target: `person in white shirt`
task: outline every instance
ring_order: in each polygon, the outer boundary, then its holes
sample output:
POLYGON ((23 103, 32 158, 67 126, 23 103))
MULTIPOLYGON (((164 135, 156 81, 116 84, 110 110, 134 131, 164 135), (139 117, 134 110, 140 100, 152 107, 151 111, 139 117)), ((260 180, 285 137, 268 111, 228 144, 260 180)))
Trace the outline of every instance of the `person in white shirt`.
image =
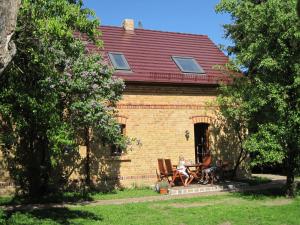
POLYGON ((187 186, 189 178, 190 178, 190 176, 188 172, 187 167, 184 165, 186 165, 186 161, 185 161, 183 156, 181 156, 183 155, 179 156, 179 163, 178 161, 177 171, 181 173, 183 176, 184 174, 184 186, 187 186))

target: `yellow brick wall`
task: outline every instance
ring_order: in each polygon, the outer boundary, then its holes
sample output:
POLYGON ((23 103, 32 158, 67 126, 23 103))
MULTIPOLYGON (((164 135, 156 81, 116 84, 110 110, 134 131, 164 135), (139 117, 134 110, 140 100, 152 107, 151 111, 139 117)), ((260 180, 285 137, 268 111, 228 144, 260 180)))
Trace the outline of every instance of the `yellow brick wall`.
MULTIPOLYGON (((157 158, 170 158, 173 164, 177 164, 179 155, 184 155, 186 160, 195 161, 194 130, 194 117, 200 116, 205 118, 214 117, 214 113, 216 109, 214 101, 216 96, 216 88, 185 86, 187 87, 173 86, 157 86, 127 85, 123 98, 118 105, 118 113, 121 117, 126 118, 126 135, 132 138, 136 138, 141 142, 142 146, 133 145, 132 150, 128 150, 127 153, 123 154, 118 164, 119 168, 113 168, 118 171, 121 178, 121 184, 125 186, 154 184, 156 180, 157 158), (185 136, 187 130, 190 135, 188 141, 185 136)), ((113 157, 107 157, 107 163, 113 162, 113 157)), ((211 150, 215 151, 212 145, 211 150)))
MULTIPOLYGON (((195 161, 194 127, 194 123, 201 122, 208 122, 212 125, 209 128, 211 132, 210 139, 210 150, 212 151, 214 158, 218 157, 232 161, 236 156, 236 151, 234 150, 236 143, 230 141, 228 146, 228 135, 217 136, 215 114, 217 107, 215 101, 217 93, 216 87, 156 85, 147 85, 127 84, 122 100, 118 104, 118 121, 126 124, 126 135, 131 138, 135 138, 140 141, 140 145, 133 143, 121 157, 110 156, 110 152, 108 147, 103 147, 99 141, 92 144, 91 167, 91 172, 92 178, 100 187, 112 185, 115 186, 145 186, 152 185, 156 182, 157 158, 170 158, 173 164, 177 164, 179 155, 183 155, 186 160, 195 161), (185 138, 186 131, 189 131, 189 140, 185 138)), ((84 179, 84 163, 73 171, 71 179, 84 179)), ((81 158, 77 164, 80 165, 80 161, 84 161, 86 151, 84 146, 80 146, 80 152, 81 158)))

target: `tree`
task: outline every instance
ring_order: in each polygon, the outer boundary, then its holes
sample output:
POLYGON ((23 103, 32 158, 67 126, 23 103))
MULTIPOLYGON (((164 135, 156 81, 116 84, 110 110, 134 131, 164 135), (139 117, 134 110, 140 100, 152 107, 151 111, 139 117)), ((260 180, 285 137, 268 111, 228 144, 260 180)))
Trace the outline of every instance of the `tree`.
POLYGON ((296 164, 296 159, 300 151, 300 110, 299 106, 300 100, 300 36, 299 23, 296 12, 296 0, 287 1, 273 0, 221 0, 216 9, 220 12, 230 13, 232 17, 232 24, 223 25, 226 31, 226 36, 232 40, 234 45, 227 48, 229 54, 234 54, 236 58, 236 65, 243 70, 248 81, 245 83, 248 91, 243 93, 241 97, 243 104, 247 106, 249 118, 248 123, 249 136, 245 142, 244 147, 249 151, 255 152, 256 156, 252 162, 254 164, 268 162, 285 162, 287 178, 286 185, 286 192, 287 196, 294 196, 294 175, 296 164))
POLYGON ((220 93, 217 98, 217 102, 219 106, 217 114, 219 115, 218 121, 222 121, 219 133, 218 135, 225 132, 227 136, 225 139, 229 142, 236 142, 237 156, 234 165, 232 174, 232 178, 235 178, 237 174, 237 171, 240 166, 247 158, 249 154, 247 150, 244 146, 246 140, 248 136, 248 127, 249 113, 248 105, 243 100, 244 95, 248 92, 246 82, 248 80, 243 77, 237 76, 232 76, 233 82, 229 85, 222 85, 219 89, 220 93), (233 136, 229 137, 229 133, 232 133, 233 136), (236 139, 236 141, 233 140, 236 139))
POLYGON ((297 11, 299 19, 300 17, 300 0, 298 0, 297 7, 297 11))
POLYGON ((19 6, 19 0, 6 0, 0 2, 0 16, 1 14, 0 23, 0 72, 1 74, 11 60, 16 50, 14 43, 10 40, 14 32, 16 24, 17 17, 19 6))
MULTIPOLYGON (((120 130, 114 118, 116 102, 120 99, 124 86, 121 80, 113 78, 111 69, 104 63, 100 55, 86 52, 82 39, 93 42, 101 48, 100 33, 98 29, 99 23, 91 10, 83 8, 82 1, 54 0, 23 0, 18 17, 16 32, 13 38, 17 47, 17 52, 12 62, 0 77, 0 98, 1 132, 3 136, 4 147, 2 149, 10 170, 10 174, 23 192, 32 195, 39 195, 49 191, 49 187, 57 187, 58 183, 67 180, 67 175, 63 169, 64 159, 75 157, 78 152, 78 144, 89 140, 91 135, 86 136, 86 131, 91 131, 101 139, 124 146, 124 139, 120 134, 120 130), (55 179, 54 173, 59 173, 59 180, 55 179)), ((89 173, 86 180, 89 181, 89 173)))

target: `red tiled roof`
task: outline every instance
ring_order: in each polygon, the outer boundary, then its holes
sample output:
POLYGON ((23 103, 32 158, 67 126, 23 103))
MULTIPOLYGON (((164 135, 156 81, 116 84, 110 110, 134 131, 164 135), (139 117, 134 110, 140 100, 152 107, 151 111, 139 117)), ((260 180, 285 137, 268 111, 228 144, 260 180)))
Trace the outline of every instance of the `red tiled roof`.
MULTIPOLYGON (((128 82, 148 82, 171 83, 196 84, 218 84, 220 81, 228 83, 229 77, 214 67, 217 65, 223 65, 227 63, 228 59, 213 43, 206 35, 185 34, 181 33, 156 31, 155 30, 137 29, 133 31, 125 31, 122 27, 102 26, 100 28, 102 35, 102 39, 104 43, 104 51, 107 58, 107 52, 122 52, 125 56, 131 68, 132 72, 116 71, 115 75, 123 79, 128 82), (182 73, 170 56, 179 56, 194 57, 204 70, 206 74, 200 74, 182 73)), ((88 49, 92 50, 96 47, 88 43, 88 49)))

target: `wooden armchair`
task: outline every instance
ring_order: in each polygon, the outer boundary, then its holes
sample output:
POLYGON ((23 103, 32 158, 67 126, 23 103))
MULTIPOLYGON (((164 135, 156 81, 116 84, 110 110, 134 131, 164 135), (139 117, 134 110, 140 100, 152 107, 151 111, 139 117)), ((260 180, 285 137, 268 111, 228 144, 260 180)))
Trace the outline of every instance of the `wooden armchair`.
POLYGON ((178 178, 180 179, 182 183, 184 183, 184 179, 183 178, 180 174, 176 169, 177 168, 173 166, 171 162, 171 159, 165 159, 165 161, 166 169, 168 173, 172 173, 172 176, 171 185, 174 185, 175 180, 178 178))
POLYGON ((211 155, 208 155, 204 157, 201 167, 201 171, 203 169, 209 168, 211 165, 212 159, 211 155))
MULTIPOLYGON (((165 163, 166 167, 168 173, 172 173, 172 178, 171 185, 174 185, 175 180, 178 179, 182 182, 183 185, 184 183, 184 175, 182 174, 177 170, 176 171, 176 167, 173 166, 170 159, 165 159, 165 163)), ((190 183, 189 181, 188 184, 190 183)))
POLYGON ((230 170, 229 169, 229 163, 227 161, 217 160, 216 169, 212 171, 209 175, 209 179, 211 180, 211 184, 213 184, 214 181, 220 181, 225 180, 225 177, 230 170))
POLYGON ((204 157, 203 160, 203 161, 198 168, 197 174, 199 178, 201 178, 201 174, 202 170, 209 168, 211 165, 212 159, 211 155, 208 155, 204 157))
POLYGON ((173 177, 173 171, 167 171, 165 164, 165 160, 163 159, 158 159, 158 167, 159 171, 157 173, 158 180, 161 181, 165 179, 167 179, 169 183, 172 181, 168 178, 170 177, 173 177))

